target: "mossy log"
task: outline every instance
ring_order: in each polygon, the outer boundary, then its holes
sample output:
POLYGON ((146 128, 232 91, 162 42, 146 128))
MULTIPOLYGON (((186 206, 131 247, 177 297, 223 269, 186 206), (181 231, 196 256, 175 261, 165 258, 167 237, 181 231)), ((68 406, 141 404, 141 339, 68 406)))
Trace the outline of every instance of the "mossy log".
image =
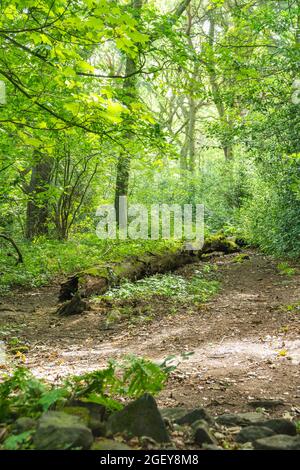
POLYGON ((72 299, 77 292, 82 297, 88 297, 92 295, 103 295, 110 287, 117 286, 124 280, 134 281, 156 274, 161 274, 172 271, 184 265, 194 263, 204 255, 210 253, 218 251, 228 254, 240 251, 238 245, 231 239, 224 237, 224 235, 215 235, 208 238, 200 251, 169 250, 161 254, 146 253, 142 256, 133 256, 118 262, 113 262, 97 266, 78 273, 70 277, 61 286, 59 297, 59 301, 63 302, 72 299))

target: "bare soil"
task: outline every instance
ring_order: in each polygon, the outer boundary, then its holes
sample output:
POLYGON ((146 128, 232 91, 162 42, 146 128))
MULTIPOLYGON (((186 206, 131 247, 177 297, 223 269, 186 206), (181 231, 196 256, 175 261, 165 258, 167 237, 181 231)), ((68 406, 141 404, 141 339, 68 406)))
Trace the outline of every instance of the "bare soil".
MULTIPOLYGON (((58 317, 56 313, 59 285, 28 291, 18 291, 0 300, 0 330, 7 345, 14 336, 29 348, 24 354, 8 355, 6 364, 1 365, 2 370, 10 366, 11 361, 22 361, 38 376, 55 382, 70 374, 78 374, 99 368, 105 364, 109 358, 119 358, 127 354, 141 355, 157 361, 171 355, 179 357, 182 353, 193 352, 191 356, 182 362, 170 378, 166 388, 158 398, 162 406, 206 406, 214 415, 229 411, 249 411, 249 400, 263 398, 283 399, 284 404, 273 410, 272 414, 281 416, 288 413, 294 416, 300 413, 300 309, 289 311, 286 307, 300 301, 300 265, 295 263, 296 275, 286 276, 279 273, 276 267, 279 262, 251 250, 249 259, 239 263, 235 262, 236 255, 219 256, 211 259, 210 263, 218 267, 214 275, 221 283, 220 292, 208 303, 201 305, 160 297, 133 302, 92 303, 91 310, 83 314, 70 317, 58 317)), ((181 275, 189 277, 197 270, 203 268, 203 262, 198 262, 175 271, 181 275)))

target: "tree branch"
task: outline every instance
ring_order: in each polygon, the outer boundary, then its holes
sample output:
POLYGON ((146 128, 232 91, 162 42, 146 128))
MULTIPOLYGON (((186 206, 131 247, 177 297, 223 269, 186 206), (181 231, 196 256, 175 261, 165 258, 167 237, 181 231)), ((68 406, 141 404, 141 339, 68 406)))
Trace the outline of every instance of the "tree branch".
POLYGON ((23 258, 22 254, 20 250, 12 238, 4 234, 0 234, 0 238, 2 238, 9 242, 13 247, 17 253, 18 257, 17 261, 16 262, 17 265, 21 263, 23 263, 23 258))

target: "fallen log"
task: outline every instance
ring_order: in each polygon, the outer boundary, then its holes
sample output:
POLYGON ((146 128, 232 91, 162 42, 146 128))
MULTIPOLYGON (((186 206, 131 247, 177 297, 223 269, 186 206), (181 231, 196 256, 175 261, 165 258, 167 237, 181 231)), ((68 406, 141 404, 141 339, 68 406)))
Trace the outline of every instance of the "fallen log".
MULTIPOLYGON (((218 251, 227 254, 240 251, 239 247, 234 240, 224 237, 224 235, 214 235, 206 240, 201 250, 197 251, 169 250, 162 254, 145 253, 143 256, 133 256, 118 262, 113 262, 100 265, 80 272, 68 278, 61 286, 59 294, 59 302, 70 301, 78 292, 79 298, 103 294, 112 287, 117 286, 124 280, 134 281, 156 274, 161 274, 172 271, 184 265, 194 263, 204 255, 218 251)), ((62 315, 62 308, 57 311, 62 315)))

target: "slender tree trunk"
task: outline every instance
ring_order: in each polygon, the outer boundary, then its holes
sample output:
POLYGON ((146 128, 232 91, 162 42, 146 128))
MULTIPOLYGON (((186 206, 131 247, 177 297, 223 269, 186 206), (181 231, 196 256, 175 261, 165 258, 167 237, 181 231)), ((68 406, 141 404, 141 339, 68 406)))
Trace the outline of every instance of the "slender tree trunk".
POLYGON ((52 168, 52 162, 46 157, 40 154, 36 154, 38 160, 32 169, 30 182, 28 190, 28 197, 29 197, 27 205, 26 222, 26 238, 31 239, 40 235, 44 235, 48 233, 48 216, 49 218, 48 203, 46 193, 50 181, 52 168))
MULTIPOLYGON (((196 152, 195 134, 196 128, 196 121, 198 104, 195 95, 195 84, 198 80, 199 68, 199 62, 195 62, 193 71, 190 80, 189 86, 188 109, 187 116, 188 122, 186 130, 186 165, 189 171, 194 174, 196 170, 195 158, 196 152)), ((187 29, 186 33, 188 37, 188 42, 191 49, 196 53, 196 51, 192 40, 192 36, 193 18, 190 5, 189 6, 187 16, 188 23, 187 24, 187 29)))
MULTIPOLYGON (((118 159, 116 171, 115 203, 117 223, 119 225, 119 201, 121 196, 128 196, 131 157, 127 148, 130 148, 130 142, 134 139, 134 135, 129 129, 124 136, 124 142, 125 148, 120 153, 118 159)), ((127 55, 126 60, 126 68, 125 75, 129 77, 124 80, 123 86, 125 98, 124 100, 127 105, 134 101, 137 96, 137 87, 136 85, 137 79, 135 74, 137 70, 137 59, 127 55)), ((132 0, 131 6, 135 9, 137 19, 140 18, 143 0, 132 0)))
MULTIPOLYGON (((212 55, 209 62, 207 63, 207 67, 213 100, 218 112, 221 123, 227 128, 230 129, 231 127, 222 98, 216 72, 214 58, 214 50, 215 28, 215 23, 214 19, 212 15, 210 15, 209 38, 209 42, 211 50, 212 55)), ((225 159, 229 161, 234 157, 233 147, 231 143, 225 138, 221 139, 221 143, 224 153, 225 159)))
MULTIPOLYGON (((120 196, 128 196, 131 157, 129 153, 124 150, 120 152, 117 165, 116 185, 115 194, 115 204, 117 224, 119 224, 119 200, 120 196)), ((126 73, 129 77, 124 80, 123 86, 125 94, 127 97, 127 103, 136 99, 137 92, 136 87, 136 77, 135 73, 137 70, 137 61, 128 55, 126 58, 126 73)), ((188 7, 192 0, 182 0, 177 7, 174 12, 171 19, 172 24, 174 25, 188 7)), ((135 10, 137 19, 140 18, 142 7, 145 0, 132 0, 131 5, 135 10)), ((127 147, 126 140, 130 148, 130 143, 134 138, 132 131, 128 131, 125 136, 125 147, 127 147)))
POLYGON ((189 165, 189 169, 191 173, 195 173, 196 168, 195 161, 196 146, 195 145, 195 136, 196 116, 197 106, 194 98, 192 94, 189 99, 189 117, 188 134, 189 138, 188 143, 189 165))

